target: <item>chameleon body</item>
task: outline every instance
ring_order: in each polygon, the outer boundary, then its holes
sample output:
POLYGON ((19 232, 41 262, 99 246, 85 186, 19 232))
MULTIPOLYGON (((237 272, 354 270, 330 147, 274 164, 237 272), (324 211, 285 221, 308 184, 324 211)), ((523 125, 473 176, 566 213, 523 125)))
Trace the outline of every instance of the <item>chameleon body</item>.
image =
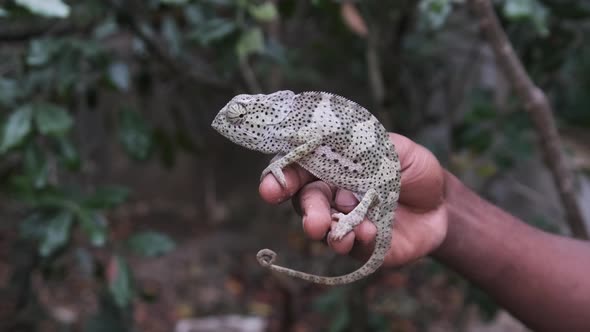
POLYGON ((311 282, 332 285, 349 283, 367 276, 380 267, 390 246, 394 213, 399 195, 401 174, 399 159, 385 129, 371 113, 358 104, 340 96, 324 92, 305 92, 298 94, 288 91, 280 91, 271 94, 237 95, 219 112, 212 124, 213 128, 232 141, 247 148, 277 156, 262 173, 262 177, 271 173, 284 188, 286 183, 282 169, 292 163, 296 163, 321 180, 353 192, 360 202, 349 214, 335 213, 331 217, 338 221, 327 235, 333 240, 340 240, 366 217, 376 225, 377 231, 374 251, 366 263, 355 271, 345 275, 333 277, 318 276, 274 265, 276 253, 269 249, 263 249, 256 255, 260 264, 272 270, 311 282))

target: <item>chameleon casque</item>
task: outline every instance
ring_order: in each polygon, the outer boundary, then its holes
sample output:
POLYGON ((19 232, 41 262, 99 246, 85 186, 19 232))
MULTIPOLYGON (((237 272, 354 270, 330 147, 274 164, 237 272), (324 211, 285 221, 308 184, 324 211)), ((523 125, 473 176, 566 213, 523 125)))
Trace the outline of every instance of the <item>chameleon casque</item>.
POLYGON ((377 231, 374 251, 366 263, 355 271, 345 275, 332 277, 318 276, 274 265, 276 253, 269 249, 260 250, 256 257, 261 265, 275 271, 316 283, 332 285, 351 283, 369 275, 381 266, 390 247, 394 214, 400 190, 401 171, 399 159, 384 127, 371 113, 358 104, 343 97, 325 92, 304 92, 297 95, 291 91, 279 91, 271 94, 237 95, 218 113, 211 125, 214 129, 235 143, 260 152, 278 155, 262 173, 262 177, 271 172, 282 187, 286 187, 286 181, 282 169, 292 163, 297 163, 319 179, 336 186, 353 192, 360 202, 349 214, 333 213, 332 218, 338 221, 328 235, 331 240, 340 240, 366 217, 376 225, 377 231))

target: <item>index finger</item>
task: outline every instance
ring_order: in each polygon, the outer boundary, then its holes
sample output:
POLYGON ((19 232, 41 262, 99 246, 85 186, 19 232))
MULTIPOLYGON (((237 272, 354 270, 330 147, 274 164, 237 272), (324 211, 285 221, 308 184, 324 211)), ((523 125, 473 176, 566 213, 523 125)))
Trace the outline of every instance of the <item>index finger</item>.
POLYGON ((271 173, 263 178, 259 186, 259 192, 261 197, 267 202, 273 204, 278 204, 287 200, 297 193, 304 185, 315 180, 314 176, 297 164, 293 164, 284 168, 283 171, 287 185, 284 189, 274 177, 271 173))

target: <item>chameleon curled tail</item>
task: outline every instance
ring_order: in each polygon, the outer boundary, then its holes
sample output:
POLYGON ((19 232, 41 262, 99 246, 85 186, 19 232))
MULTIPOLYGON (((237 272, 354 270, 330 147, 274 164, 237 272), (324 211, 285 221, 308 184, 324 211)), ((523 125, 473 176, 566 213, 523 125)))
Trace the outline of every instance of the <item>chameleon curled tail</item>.
POLYGON ((260 265, 274 271, 310 282, 329 285, 338 285, 350 283, 361 279, 372 273, 382 265, 385 255, 389 249, 391 244, 391 238, 392 230, 390 228, 377 232, 375 245, 375 249, 365 264, 358 269, 348 274, 340 276, 332 277, 319 276, 279 266, 274 264, 277 254, 273 251, 269 249, 263 249, 258 252, 256 256, 260 265))

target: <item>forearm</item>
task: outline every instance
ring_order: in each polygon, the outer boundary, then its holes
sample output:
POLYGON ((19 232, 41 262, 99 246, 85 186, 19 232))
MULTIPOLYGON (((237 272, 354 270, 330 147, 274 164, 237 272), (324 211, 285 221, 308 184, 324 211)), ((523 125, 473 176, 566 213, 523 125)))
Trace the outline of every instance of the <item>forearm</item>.
POLYGON ((447 235, 443 243, 432 256, 455 270, 484 290, 503 307, 532 328, 539 331, 578 330, 590 331, 590 244, 588 243, 545 233, 528 225, 484 200, 467 188, 448 171, 445 176, 445 204, 447 205, 449 222, 447 235))

